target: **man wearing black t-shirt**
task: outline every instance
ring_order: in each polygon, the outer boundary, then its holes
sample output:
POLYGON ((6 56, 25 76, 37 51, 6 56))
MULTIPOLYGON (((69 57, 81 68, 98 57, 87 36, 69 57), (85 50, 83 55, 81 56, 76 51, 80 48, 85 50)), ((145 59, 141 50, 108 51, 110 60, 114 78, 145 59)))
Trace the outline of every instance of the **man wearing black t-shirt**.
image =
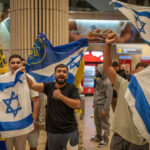
POLYGON ((74 114, 74 109, 79 109, 80 107, 80 97, 78 91, 78 90, 74 85, 66 83, 66 80, 68 76, 68 68, 65 64, 60 64, 55 67, 55 73, 54 73, 56 80, 56 82, 46 83, 36 83, 34 82, 27 76, 28 83, 30 88, 36 91, 45 93, 47 95, 48 99, 47 109, 46 116, 46 127, 48 138, 48 150, 69 150, 74 149, 78 150, 78 136, 77 123, 74 114))

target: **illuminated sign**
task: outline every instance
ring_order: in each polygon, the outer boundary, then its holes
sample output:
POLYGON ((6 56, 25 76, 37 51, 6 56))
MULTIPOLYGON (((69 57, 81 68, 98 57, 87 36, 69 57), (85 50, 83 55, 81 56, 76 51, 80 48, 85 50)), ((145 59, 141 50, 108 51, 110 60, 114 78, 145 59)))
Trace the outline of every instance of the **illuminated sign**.
POLYGON ((142 45, 140 44, 117 44, 116 47, 116 53, 119 54, 142 54, 142 45))
POLYGON ((126 59, 131 60, 133 58, 130 56, 119 56, 119 59, 126 59))
POLYGON ((141 60, 150 60, 150 56, 141 56, 141 60))
POLYGON ((84 55, 84 61, 87 62, 100 62, 98 63, 103 62, 103 52, 99 51, 87 51, 84 55))

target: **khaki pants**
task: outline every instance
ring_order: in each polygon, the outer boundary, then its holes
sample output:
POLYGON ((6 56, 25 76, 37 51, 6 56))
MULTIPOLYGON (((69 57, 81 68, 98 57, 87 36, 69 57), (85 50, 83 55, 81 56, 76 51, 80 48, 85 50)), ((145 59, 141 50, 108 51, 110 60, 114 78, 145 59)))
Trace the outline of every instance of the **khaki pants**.
POLYGON ((9 138, 6 139, 6 144, 7 150, 13 150, 13 146, 15 146, 15 150, 25 150, 26 148, 26 135, 20 135, 22 136, 18 136, 9 138))
POLYGON ((110 150, 149 150, 149 144, 141 145, 136 145, 129 142, 124 139, 120 136, 116 134, 115 133, 112 137, 110 146, 110 150))
POLYGON ((108 143, 109 139, 110 131, 109 114, 109 110, 107 110, 107 114, 104 116, 101 115, 101 110, 103 110, 103 106, 95 106, 94 109, 94 119, 96 130, 96 136, 101 137, 99 138, 103 137, 104 141, 108 143), (104 133, 102 136, 102 131, 104 131, 104 133))

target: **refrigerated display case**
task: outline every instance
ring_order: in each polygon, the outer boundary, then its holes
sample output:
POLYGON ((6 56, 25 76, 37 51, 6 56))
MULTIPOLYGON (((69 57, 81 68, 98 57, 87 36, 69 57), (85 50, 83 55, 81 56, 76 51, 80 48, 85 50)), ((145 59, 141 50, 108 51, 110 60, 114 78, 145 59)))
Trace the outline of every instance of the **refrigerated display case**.
POLYGON ((126 66, 126 70, 128 74, 131 74, 131 61, 132 57, 130 56, 119 56, 119 69, 120 69, 122 64, 125 64, 126 66))
POLYGON ((96 64, 86 64, 85 67, 85 71, 83 81, 83 93, 86 94, 93 94, 94 92, 94 79, 96 72, 96 64))
POLYGON ((94 78, 96 74, 96 69, 97 65, 103 62, 103 52, 99 51, 89 51, 84 54, 85 67, 85 71, 83 81, 82 83, 83 87, 83 93, 86 94, 93 94, 94 92, 94 78))

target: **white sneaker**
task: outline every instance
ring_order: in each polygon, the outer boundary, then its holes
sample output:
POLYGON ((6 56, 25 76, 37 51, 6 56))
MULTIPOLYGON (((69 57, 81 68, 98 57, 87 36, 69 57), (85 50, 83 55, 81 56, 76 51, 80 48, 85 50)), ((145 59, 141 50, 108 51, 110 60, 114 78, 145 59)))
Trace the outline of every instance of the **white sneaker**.
POLYGON ((100 148, 105 146, 109 143, 103 140, 102 139, 98 145, 99 149, 100 148))

